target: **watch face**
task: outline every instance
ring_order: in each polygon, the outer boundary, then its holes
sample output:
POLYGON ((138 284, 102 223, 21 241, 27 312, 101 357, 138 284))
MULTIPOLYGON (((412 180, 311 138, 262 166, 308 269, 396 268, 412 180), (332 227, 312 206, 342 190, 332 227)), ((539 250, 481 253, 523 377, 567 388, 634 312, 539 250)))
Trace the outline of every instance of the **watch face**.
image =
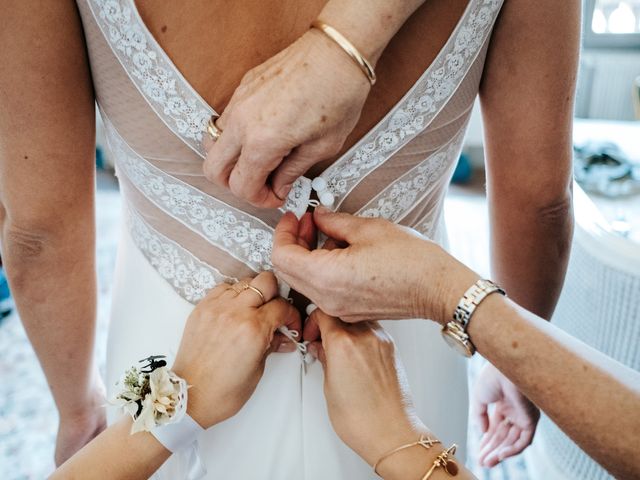
POLYGON ((445 327, 442 331, 443 338, 448 345, 462 355, 467 357, 471 357, 474 353, 469 343, 463 341, 447 328, 445 327))

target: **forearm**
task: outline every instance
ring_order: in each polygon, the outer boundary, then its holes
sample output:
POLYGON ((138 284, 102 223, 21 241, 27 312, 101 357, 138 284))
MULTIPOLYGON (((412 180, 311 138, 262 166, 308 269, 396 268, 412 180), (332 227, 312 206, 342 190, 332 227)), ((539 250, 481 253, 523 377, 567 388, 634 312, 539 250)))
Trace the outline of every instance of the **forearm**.
POLYGON ((565 188, 560 190, 548 203, 544 203, 535 198, 514 198, 504 202, 502 192, 489 190, 491 205, 491 249, 492 279, 502 286, 514 301, 545 319, 550 319, 561 291, 567 266, 573 229, 573 222, 569 184, 570 180, 567 179, 565 188))
POLYGON ((121 480, 148 479, 166 461, 170 454, 149 432, 142 432, 130 435, 131 419, 127 417, 107 429, 54 472, 50 479, 81 480, 100 479, 121 480))
POLYGON ((512 302, 498 295, 491 295, 478 308, 468 328, 468 332, 479 352, 515 383, 520 390, 546 413, 566 433, 592 457, 618 478, 636 478, 640 473, 640 461, 636 455, 637 433, 640 429, 640 375, 575 339, 512 302))
POLYGON ((9 2, 0 18, 0 65, 0 161, 0 185, 2 257, 21 318, 43 367, 61 414, 66 415, 86 406, 91 378, 96 308, 94 200, 95 175, 94 100, 80 19, 74 2, 51 2, 45 10, 40 1, 9 2))
POLYGON ((348 38, 371 63, 375 65, 387 44, 409 17, 425 0, 334 0, 330 0, 319 15, 319 19, 326 22, 335 28, 348 38))
MULTIPOLYGON (((73 416, 93 406, 92 388, 94 380, 93 352, 96 310, 96 290, 93 216, 88 212, 87 222, 69 223, 68 227, 40 234, 31 229, 18 233, 22 227, 12 225, 10 221, 5 222, 2 238, 4 264, 19 313, 33 347, 43 368, 61 416, 73 416), (29 242, 28 237, 34 238, 42 237, 29 242)), ((92 208, 92 201, 87 207, 92 208)))

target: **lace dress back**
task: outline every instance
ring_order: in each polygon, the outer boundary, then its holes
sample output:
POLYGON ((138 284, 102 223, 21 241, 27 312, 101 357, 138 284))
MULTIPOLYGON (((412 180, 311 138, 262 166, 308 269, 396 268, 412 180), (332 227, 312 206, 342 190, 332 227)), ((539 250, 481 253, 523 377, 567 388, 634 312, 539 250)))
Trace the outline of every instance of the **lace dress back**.
MULTIPOLYGON (((272 268, 270 257, 274 228, 285 209, 300 215, 308 208, 312 181, 302 176, 295 184, 282 210, 257 209, 204 179, 202 171, 204 152, 202 141, 208 119, 215 112, 189 84, 149 32, 131 0, 78 0, 87 44, 97 101, 116 165, 126 210, 125 240, 120 249, 108 353, 108 386, 134 359, 176 348, 188 309, 219 282, 231 282, 272 268)), ((503 0, 470 0, 454 31, 429 67, 398 103, 375 126, 321 175, 335 199, 332 209, 369 217, 381 217, 410 227, 439 242, 444 242, 443 199, 462 147, 463 138, 480 83, 491 32, 503 0)), ((201 438, 212 478, 374 479, 367 465, 340 443, 331 428, 322 397, 322 369, 316 365, 301 373, 299 360, 271 355, 261 384, 240 414, 201 438), (233 453, 241 448, 252 461, 243 463, 233 453), (266 435, 281 447, 269 446, 266 435)), ((407 371, 419 414, 444 440, 465 444, 466 417, 455 421, 442 415, 443 409, 467 409, 465 363, 442 345, 436 328, 422 321, 389 323, 407 371), (437 395, 432 386, 446 383, 451 390, 437 395), (422 368, 430 362, 444 367, 432 372, 422 368)), ((178 459, 158 473, 158 478, 185 478, 188 468, 178 459)))
MULTIPOLYGON (((137 245, 162 276, 188 301, 196 301, 217 282, 250 275, 271 268, 270 255, 273 230, 282 212, 259 209, 233 197, 230 192, 209 183, 202 174, 204 151, 202 140, 207 120, 214 111, 186 81, 146 28, 132 0, 86 0, 79 2, 85 30, 98 104, 107 129, 108 141, 114 155, 123 192, 129 207, 128 227, 137 245)), ((382 217, 414 228, 427 236, 441 240, 442 199, 460 151, 466 125, 477 93, 490 33, 501 4, 498 0, 473 0, 469 4, 453 33, 434 61, 407 94, 371 131, 322 174, 335 198, 334 209, 365 216, 382 217)), ((311 190, 308 179, 297 181, 285 207, 300 213, 305 210, 311 190)))

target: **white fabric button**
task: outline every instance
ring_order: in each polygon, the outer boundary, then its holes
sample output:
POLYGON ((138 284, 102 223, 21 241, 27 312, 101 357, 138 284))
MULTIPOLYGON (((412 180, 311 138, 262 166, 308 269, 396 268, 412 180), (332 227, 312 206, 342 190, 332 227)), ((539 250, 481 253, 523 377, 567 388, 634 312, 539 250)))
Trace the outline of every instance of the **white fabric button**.
POLYGON ((328 191, 323 192, 319 194, 319 199, 322 205, 326 207, 331 207, 333 204, 335 200, 334 195, 328 191))
POLYGON ((306 308, 306 313, 309 317, 318 307, 315 304, 311 303, 309 303, 306 308))
POLYGON ((312 182, 312 188, 317 192, 321 192, 327 189, 328 184, 327 184, 326 180, 322 177, 315 177, 312 182))

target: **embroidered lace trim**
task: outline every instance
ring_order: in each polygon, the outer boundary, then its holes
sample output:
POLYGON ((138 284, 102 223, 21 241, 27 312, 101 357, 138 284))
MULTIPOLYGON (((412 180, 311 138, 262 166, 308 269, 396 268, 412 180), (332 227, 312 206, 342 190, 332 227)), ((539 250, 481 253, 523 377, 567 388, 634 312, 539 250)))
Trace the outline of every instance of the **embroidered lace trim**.
POLYGON ((286 199, 284 206, 279 209, 283 212, 292 211, 299 219, 306 211, 308 206, 312 188, 311 185, 311 180, 303 176, 298 178, 293 184, 291 190, 286 199))
POLYGON ((155 112, 175 134, 200 155, 204 156, 205 152, 201 143, 208 119, 214 112, 182 76, 146 28, 131 0, 90 0, 89 3, 97 23, 118 59, 133 82, 155 112))
POLYGON ((273 229, 262 221, 208 195, 180 180, 165 173, 135 153, 118 134, 114 127, 105 121, 107 136, 111 148, 114 153, 119 171, 125 174, 134 186, 159 208, 219 248, 258 272, 271 269, 271 255, 273 236, 273 229))
POLYGON ((206 293, 220 283, 236 283, 236 278, 226 276, 213 267, 200 260, 188 251, 158 232, 145 222, 134 210, 130 205, 126 207, 126 222, 134 243, 160 276, 168 282, 180 296, 192 303, 196 303, 205 297, 206 293))
POLYGON ((452 140, 422 162, 411 169, 397 180, 392 183, 360 210, 356 214, 363 217, 380 217, 394 222, 398 222, 411 211, 426 193, 428 189, 442 173, 459 152, 464 138, 465 128, 463 128, 452 140))
POLYGON ((423 131, 449 100, 480 51, 502 4, 502 0, 479 0, 470 5, 460 24, 431 65, 414 86, 388 115, 366 136, 348 152, 321 175, 327 180, 328 187, 337 199, 336 209, 352 189, 368 174, 381 165, 392 155, 419 133, 423 131))

